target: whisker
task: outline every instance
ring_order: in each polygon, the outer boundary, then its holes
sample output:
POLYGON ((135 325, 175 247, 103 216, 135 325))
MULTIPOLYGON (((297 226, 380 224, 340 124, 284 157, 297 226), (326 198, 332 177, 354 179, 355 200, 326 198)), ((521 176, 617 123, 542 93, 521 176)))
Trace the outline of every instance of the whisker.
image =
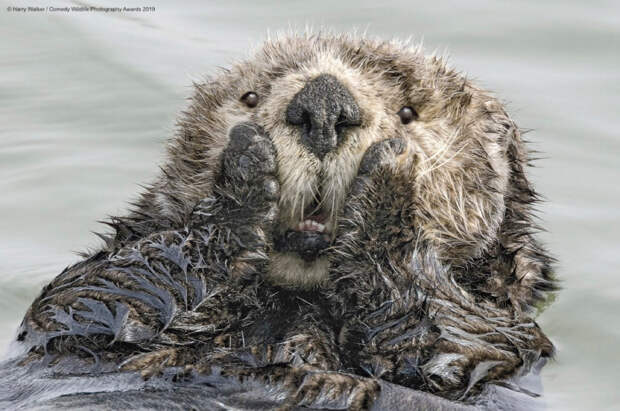
POLYGON ((441 158, 447 151, 452 145, 456 139, 458 132, 454 131, 450 137, 440 149, 435 153, 426 159, 423 160, 423 164, 424 163, 431 161, 436 157, 437 157, 437 159, 431 166, 432 169, 440 160, 441 162, 441 158))
POLYGON ((423 170, 419 177, 422 177, 429 173, 434 171, 442 167, 453 159, 459 154, 466 148, 468 144, 464 144, 461 148, 454 153, 451 157, 447 159, 437 166, 433 165, 432 165, 430 169, 423 170))

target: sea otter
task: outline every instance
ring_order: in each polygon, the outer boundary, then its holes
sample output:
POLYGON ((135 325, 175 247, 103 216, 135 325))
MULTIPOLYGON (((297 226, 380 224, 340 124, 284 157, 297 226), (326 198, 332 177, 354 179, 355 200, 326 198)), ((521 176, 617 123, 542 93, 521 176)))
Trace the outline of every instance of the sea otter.
POLYGON ((16 339, 29 351, 20 361, 21 367, 52 366, 70 358, 84 365, 70 372, 85 374, 93 363, 109 375, 142 375, 146 380, 168 375, 176 389, 216 376, 241 383, 248 381, 270 388, 272 402, 284 410, 296 407, 367 409, 382 403, 387 387, 406 387, 457 407, 479 403, 489 385, 507 385, 553 354, 553 346, 533 319, 536 308, 554 288, 550 257, 533 236, 537 230, 532 215, 537 196, 525 174, 529 156, 519 131, 498 100, 435 57, 425 57, 419 47, 341 35, 303 35, 270 40, 251 58, 196 86, 190 105, 181 118, 159 178, 147 189, 126 216, 113 218, 105 246, 68 268, 46 286, 26 314, 16 339))

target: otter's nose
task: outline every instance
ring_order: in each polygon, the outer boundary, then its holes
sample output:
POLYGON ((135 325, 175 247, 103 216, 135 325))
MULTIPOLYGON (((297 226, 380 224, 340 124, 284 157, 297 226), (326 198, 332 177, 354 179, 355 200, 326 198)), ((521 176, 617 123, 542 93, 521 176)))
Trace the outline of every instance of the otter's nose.
POLYGON ((287 107, 286 118, 288 123, 302 126, 302 143, 308 147, 321 161, 327 153, 336 148, 342 140, 346 128, 361 125, 361 119, 359 107, 351 94, 344 85, 333 76, 328 74, 322 74, 308 82, 294 97, 287 107))

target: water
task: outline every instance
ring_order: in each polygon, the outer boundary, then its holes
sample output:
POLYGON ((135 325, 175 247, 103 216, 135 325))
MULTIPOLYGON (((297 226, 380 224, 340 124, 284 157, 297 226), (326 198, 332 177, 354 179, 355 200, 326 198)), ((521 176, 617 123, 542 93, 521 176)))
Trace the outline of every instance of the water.
MULTIPOLYGON (((550 409, 612 409, 620 400, 617 384, 620 337, 620 284, 616 267, 620 266, 620 215, 619 118, 620 70, 620 8, 618 2, 493 2, 489 1, 395 2, 379 7, 377 2, 345 1, 282 2, 264 1, 158 3, 124 2, 120 6, 156 5, 156 12, 136 14, 66 13, 6 13, 7 7, 23 4, 0 1, 0 237, 0 344, 6 347, 27 307, 43 285, 79 257, 71 253, 99 244, 92 232, 105 229, 97 220, 123 212, 127 203, 154 174, 163 158, 164 141, 173 133, 176 114, 184 108, 192 80, 243 57, 271 31, 326 27, 339 31, 364 30, 373 36, 422 38, 428 51, 449 52, 452 63, 502 98, 521 127, 534 130, 527 135, 544 157, 530 174, 547 201, 540 208, 543 225, 550 231, 541 236, 559 261, 557 269, 563 289, 554 303, 538 320, 558 348, 557 359, 542 372, 550 409)), ((55 6, 79 4, 56 1, 55 6)))

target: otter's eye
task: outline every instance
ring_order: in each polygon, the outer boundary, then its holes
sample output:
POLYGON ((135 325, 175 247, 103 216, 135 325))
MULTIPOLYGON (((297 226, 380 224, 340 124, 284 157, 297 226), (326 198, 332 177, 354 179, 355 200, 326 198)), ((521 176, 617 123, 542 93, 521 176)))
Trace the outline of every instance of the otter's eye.
POLYGON ((242 96, 240 100, 245 103, 248 107, 252 108, 256 107, 259 101, 259 99, 258 95, 254 92, 251 91, 246 93, 242 96))
POLYGON ((405 106, 398 111, 397 115, 400 117, 402 124, 407 124, 414 120, 417 120, 419 116, 417 112, 412 108, 408 106, 405 106))

